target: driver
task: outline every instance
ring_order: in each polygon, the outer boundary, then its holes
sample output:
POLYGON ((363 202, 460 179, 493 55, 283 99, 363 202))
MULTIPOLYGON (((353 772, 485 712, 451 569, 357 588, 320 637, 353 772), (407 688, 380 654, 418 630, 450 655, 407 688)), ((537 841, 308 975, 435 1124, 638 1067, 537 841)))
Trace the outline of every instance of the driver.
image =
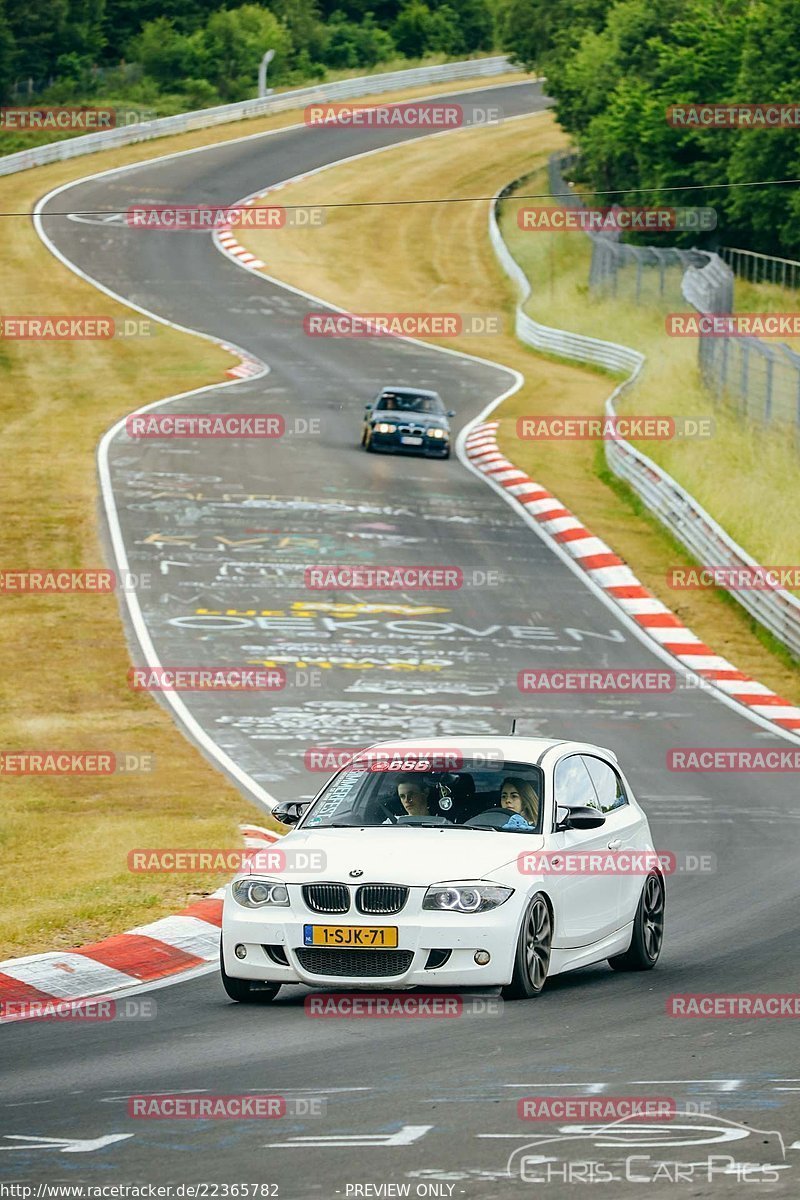
POLYGON ((503 828, 534 828, 538 825, 539 815, 539 798, 535 789, 531 783, 521 778, 515 777, 506 777, 503 781, 501 789, 500 807, 510 812, 509 822, 503 828))
POLYGON ((397 783, 397 795, 407 816, 433 816, 432 804, 433 798, 433 788, 418 775, 407 773, 399 776, 397 783))

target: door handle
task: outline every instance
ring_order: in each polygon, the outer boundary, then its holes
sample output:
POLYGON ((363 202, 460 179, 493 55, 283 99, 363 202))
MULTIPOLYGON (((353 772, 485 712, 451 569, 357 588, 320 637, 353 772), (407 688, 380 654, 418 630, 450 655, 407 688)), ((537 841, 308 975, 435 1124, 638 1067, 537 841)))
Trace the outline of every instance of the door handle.
POLYGON ((621 838, 616 838, 611 840, 608 844, 608 849, 615 850, 619 848, 621 844, 621 838))

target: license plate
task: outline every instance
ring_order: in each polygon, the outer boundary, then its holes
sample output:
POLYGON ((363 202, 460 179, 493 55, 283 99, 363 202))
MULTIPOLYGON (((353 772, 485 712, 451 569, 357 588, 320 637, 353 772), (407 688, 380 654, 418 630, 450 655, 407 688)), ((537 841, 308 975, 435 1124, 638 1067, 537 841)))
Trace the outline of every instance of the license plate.
POLYGON ((408 445, 421 445, 423 440, 421 436, 401 436, 401 444, 408 445))
POLYGON ((339 926, 335 925, 304 925, 304 946, 334 946, 340 948, 358 948, 387 947, 396 948, 398 944, 398 927, 339 926))

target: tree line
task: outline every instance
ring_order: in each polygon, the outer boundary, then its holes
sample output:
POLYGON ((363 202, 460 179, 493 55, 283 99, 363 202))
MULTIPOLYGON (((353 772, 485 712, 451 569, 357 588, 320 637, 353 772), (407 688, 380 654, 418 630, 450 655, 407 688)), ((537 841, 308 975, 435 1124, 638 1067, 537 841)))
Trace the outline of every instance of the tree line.
POLYGON ((398 58, 414 58, 437 53, 450 57, 491 50, 495 42, 495 0, 271 0, 267 3, 221 4, 219 0, 36 0, 36 5, 20 5, 0 0, 0 101, 27 94, 29 79, 36 99, 90 99, 93 92, 114 90, 144 104, 170 94, 194 105, 241 100, 254 95, 259 60, 268 47, 277 50, 269 78, 279 85, 323 78, 328 71, 372 66, 398 58))
MULTIPOLYGON (((795 186, 749 187, 753 181, 800 178, 800 129, 723 129, 670 126, 665 117, 667 106, 697 103, 800 103, 800 3, 796 0, 273 0, 224 6, 217 0, 38 0, 34 6, 0 0, 0 101, 28 102, 27 80, 32 80, 31 99, 41 102, 137 104, 164 114, 254 96, 259 62, 267 47, 277 51, 268 76, 274 85, 295 85, 323 79, 332 71, 363 68, 433 54, 454 57, 502 49, 527 68, 545 74, 559 121, 580 148, 582 181, 597 193, 613 193, 617 203, 681 203, 715 207, 725 242, 790 257, 800 258, 800 190, 795 186)), ((0 134, 0 151, 13 149, 11 131, 0 134)))
POLYGON ((791 258, 800 258, 800 189, 795 185, 752 187, 754 181, 800 179, 800 129, 672 127, 665 118, 667 106, 695 104, 787 104, 800 109, 800 5, 797 0, 554 0, 510 0, 503 13, 502 43, 522 64, 545 73, 559 120, 581 149, 581 180, 598 194, 619 188, 616 203, 709 205, 717 209, 719 226, 711 240, 791 258), (697 190, 679 193, 668 189, 697 186, 697 190))

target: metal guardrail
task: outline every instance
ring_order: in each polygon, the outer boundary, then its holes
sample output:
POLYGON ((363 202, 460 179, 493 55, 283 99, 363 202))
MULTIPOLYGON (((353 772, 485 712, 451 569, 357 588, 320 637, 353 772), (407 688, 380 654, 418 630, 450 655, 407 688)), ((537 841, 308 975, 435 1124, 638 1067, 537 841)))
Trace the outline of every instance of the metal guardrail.
POLYGON ((687 260, 684 265, 684 271, 681 283, 681 290, 683 297, 701 313, 732 313, 734 298, 733 278, 732 273, 719 256, 715 254, 688 251, 683 253, 695 255, 695 260, 687 260))
MULTIPOLYGON (((631 485, 647 507, 694 556, 700 563, 714 567, 756 568, 759 564, 738 545, 691 495, 647 456, 624 440, 606 442, 606 458, 612 470, 631 485)), ((800 660, 800 600, 785 590, 733 590, 728 588, 729 593, 800 660)), ((612 416, 615 412, 613 397, 606 402, 606 411, 612 416)))
POLYGON ((506 246, 499 228, 496 215, 497 205, 514 185, 513 182, 495 196, 490 208, 489 235, 496 255, 507 274, 514 280, 520 293, 520 301, 516 309, 515 330, 521 340, 539 350, 600 366, 617 373, 639 373, 645 357, 630 347, 542 325, 523 312, 523 307, 532 290, 529 280, 506 246))
POLYGON ((0 175, 6 175, 34 167, 152 139, 304 107, 316 103, 350 99, 430 83, 456 81, 495 76, 515 69, 505 55, 353 78, 289 91, 276 95, 184 113, 59 141, 0 157, 0 175))
MULTIPOLYGON (((646 506, 695 557, 703 565, 752 568, 758 565, 678 482, 646 455, 624 439, 610 439, 605 442, 606 458, 612 470, 630 485, 646 506)), ((532 290, 530 282, 509 250, 502 236, 497 219, 498 202, 515 185, 511 184, 493 198, 489 215, 489 237, 498 260, 506 273, 516 284, 519 294, 515 320, 515 330, 522 343, 570 359, 628 372, 628 378, 618 385, 606 401, 605 409, 609 417, 617 416, 616 403, 620 396, 637 379, 646 357, 630 347, 542 325, 524 313, 523 307, 532 290)), ((726 589, 758 622, 772 633, 800 660, 800 600, 783 589, 752 591, 726 589)))

